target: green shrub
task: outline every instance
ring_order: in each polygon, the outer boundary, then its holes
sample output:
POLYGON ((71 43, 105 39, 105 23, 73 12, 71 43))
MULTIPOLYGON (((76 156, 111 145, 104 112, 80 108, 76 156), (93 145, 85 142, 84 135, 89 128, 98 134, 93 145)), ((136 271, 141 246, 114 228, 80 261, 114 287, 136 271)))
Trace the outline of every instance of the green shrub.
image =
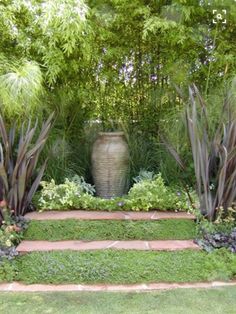
POLYGON ((190 206, 186 193, 175 192, 171 189, 165 185, 164 181, 160 173, 152 179, 154 180, 147 179, 139 182, 135 184, 130 190, 126 201, 124 207, 133 210, 139 210, 141 207, 143 210, 156 209, 164 210, 169 209, 183 209, 187 210, 190 206))
POLYGON ((55 181, 52 179, 50 182, 42 181, 41 184, 43 188, 41 193, 41 197, 39 199, 39 204, 41 208, 56 209, 63 209, 65 206, 69 208, 73 207, 74 202, 76 196, 79 196, 82 191, 81 187, 73 182, 70 182, 67 178, 63 184, 56 185, 55 181))
MULTIPOLYGON (((94 188, 89 184, 86 183, 82 177, 76 176, 70 180, 66 178, 63 184, 56 185, 55 181, 52 179, 50 182, 42 181, 41 184, 43 188, 41 192, 41 195, 38 201, 41 208, 54 209, 58 209, 73 208, 79 205, 82 206, 79 202, 78 203, 80 195, 85 194, 87 198, 88 196, 88 200, 91 200, 90 195, 94 192, 94 188)), ((83 202, 83 206, 86 206, 86 197, 83 202)))

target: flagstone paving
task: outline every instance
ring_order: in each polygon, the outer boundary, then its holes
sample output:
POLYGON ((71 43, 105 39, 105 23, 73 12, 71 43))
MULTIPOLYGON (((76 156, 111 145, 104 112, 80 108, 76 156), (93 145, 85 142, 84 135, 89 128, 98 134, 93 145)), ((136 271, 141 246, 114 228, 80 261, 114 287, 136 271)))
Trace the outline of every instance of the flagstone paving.
POLYGON ((153 250, 158 251, 163 250, 174 251, 172 250, 193 249, 201 249, 191 240, 169 240, 147 241, 132 240, 130 241, 111 241, 107 240, 103 241, 70 241, 53 241, 55 242, 47 241, 23 241, 18 245, 17 250, 20 253, 27 253, 35 251, 43 251, 66 250, 74 250, 78 251, 93 250, 115 249, 124 250, 153 250))
POLYGON ((35 212, 29 213, 24 217, 34 220, 60 220, 67 219, 90 220, 148 220, 171 219, 191 219, 192 221, 196 217, 192 214, 184 212, 159 211, 141 212, 123 212, 121 211, 117 212, 97 211, 93 211, 75 210, 73 211, 55 211, 35 212))

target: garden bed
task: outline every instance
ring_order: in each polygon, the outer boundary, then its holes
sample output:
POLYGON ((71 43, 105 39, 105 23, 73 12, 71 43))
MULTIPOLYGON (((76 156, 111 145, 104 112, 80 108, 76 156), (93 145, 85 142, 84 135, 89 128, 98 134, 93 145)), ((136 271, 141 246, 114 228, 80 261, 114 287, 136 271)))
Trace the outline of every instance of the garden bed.
POLYGON ((147 180, 147 178, 135 183, 130 189, 127 195, 107 199, 94 196, 95 191, 93 186, 85 182, 83 177, 75 176, 70 180, 66 178, 63 184, 56 184, 53 178, 50 182, 44 181, 41 182, 42 189, 34 196, 34 204, 38 209, 43 211, 48 210, 70 210, 74 209, 120 211, 148 211, 158 209, 158 210, 185 211, 192 209, 192 205, 189 199, 190 194, 193 201, 196 201, 196 196, 194 192, 190 190, 189 194, 186 191, 179 188, 166 186, 160 173, 147 180))

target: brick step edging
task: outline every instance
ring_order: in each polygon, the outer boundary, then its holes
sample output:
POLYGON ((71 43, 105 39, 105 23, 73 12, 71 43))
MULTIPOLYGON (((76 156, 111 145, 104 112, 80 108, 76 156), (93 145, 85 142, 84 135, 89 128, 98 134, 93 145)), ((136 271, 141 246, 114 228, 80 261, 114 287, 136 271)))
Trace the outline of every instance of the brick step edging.
POLYGON ((93 285, 71 284, 56 285, 50 284, 33 284, 27 285, 21 282, 3 283, 0 284, 0 291, 3 292, 49 292, 47 291, 55 292, 80 291, 109 292, 136 292, 162 290, 180 289, 201 288, 210 288, 223 287, 236 286, 236 280, 228 282, 219 281, 207 282, 185 283, 151 283, 143 284, 145 283, 137 284, 120 284, 116 285, 108 284, 97 284, 93 285))
POLYGON ((172 219, 186 219, 195 220, 195 215, 185 212, 158 211, 142 212, 132 212, 116 211, 112 212, 104 211, 96 211, 76 210, 71 211, 55 211, 33 212, 29 213, 25 215, 25 217, 34 220, 60 220, 67 219, 90 220, 149 220, 172 219))
POLYGON ((195 249, 199 250, 201 248, 191 240, 168 240, 146 241, 137 240, 125 241, 115 241, 111 240, 97 241, 53 241, 28 241, 24 240, 17 246, 17 251, 20 253, 27 253, 35 251, 75 250, 75 251, 98 250, 112 249, 125 250, 147 250, 161 251, 166 250, 171 251, 187 249, 195 249))

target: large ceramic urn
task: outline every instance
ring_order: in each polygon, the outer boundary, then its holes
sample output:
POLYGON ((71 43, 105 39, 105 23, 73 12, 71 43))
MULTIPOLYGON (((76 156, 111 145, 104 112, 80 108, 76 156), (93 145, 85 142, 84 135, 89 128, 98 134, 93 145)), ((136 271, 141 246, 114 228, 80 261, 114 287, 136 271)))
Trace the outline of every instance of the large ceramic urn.
POLYGON ((127 179, 129 167, 129 153, 128 146, 125 140, 124 133, 122 132, 100 132, 97 139, 93 145, 92 154, 92 173, 97 195, 103 198, 109 198, 121 196, 126 192, 127 184, 127 179))

